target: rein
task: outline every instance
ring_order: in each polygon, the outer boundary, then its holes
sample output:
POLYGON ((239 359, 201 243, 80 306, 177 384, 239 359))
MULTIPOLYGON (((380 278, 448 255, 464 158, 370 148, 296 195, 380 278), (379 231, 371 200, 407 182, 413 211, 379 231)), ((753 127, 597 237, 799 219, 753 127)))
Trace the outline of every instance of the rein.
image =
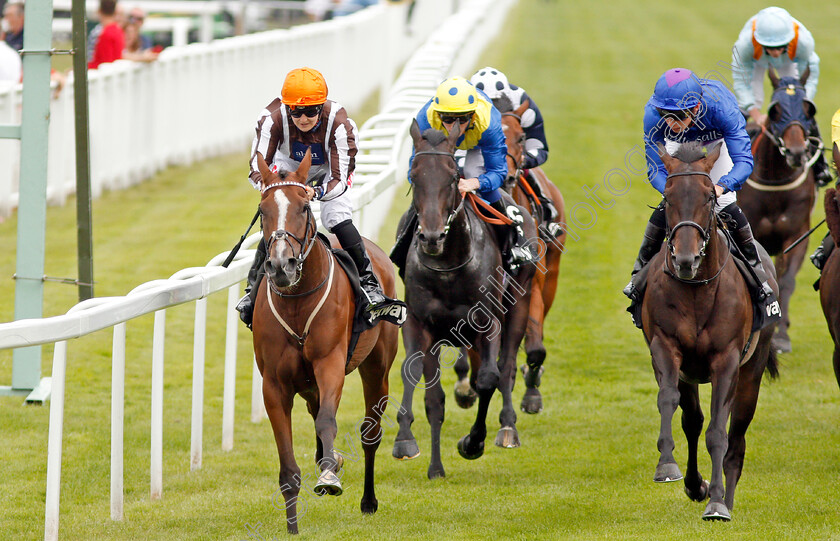
MULTIPOLYGON (((812 166, 818 159, 824 149, 822 141, 815 137, 810 137, 808 139, 818 143, 818 147, 811 158, 804 164, 802 172, 797 177, 791 181, 783 184, 765 184, 759 181, 763 179, 757 179, 747 178, 746 183, 753 188, 759 191, 776 192, 793 190, 798 187, 805 181, 812 166)), ((759 138, 766 132, 773 142, 775 137, 762 126, 762 133, 759 138)), ((758 137, 755 145, 757 146, 758 137)))
MULTIPOLYGON (((699 252, 699 257, 704 258, 706 254, 705 251, 712 234, 715 232, 715 220, 714 203, 716 199, 713 187, 711 198, 712 203, 709 218, 709 225, 705 228, 696 222, 689 220, 685 220, 678 223, 668 231, 667 235, 668 239, 667 243, 668 251, 672 254, 674 253, 673 238, 674 232, 682 227, 691 227, 699 231, 703 239, 703 243, 699 252)), ((682 283, 693 285, 705 285, 717 279, 720 275, 731 257, 729 236, 725 235, 727 242, 727 257, 714 276, 709 278, 700 280, 690 279, 684 279, 675 274, 668 266, 668 262, 671 258, 666 258, 663 267, 663 272, 672 278, 682 283)), ((711 176, 707 173, 695 171, 668 174, 668 178, 683 176, 706 176, 711 181, 711 176)))

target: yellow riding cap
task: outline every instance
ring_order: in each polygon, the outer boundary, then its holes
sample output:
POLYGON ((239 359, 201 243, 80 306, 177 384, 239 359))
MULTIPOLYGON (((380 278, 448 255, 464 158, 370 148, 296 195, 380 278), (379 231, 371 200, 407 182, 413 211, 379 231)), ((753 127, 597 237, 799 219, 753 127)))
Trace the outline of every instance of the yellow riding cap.
POLYGON ((431 109, 439 113, 463 113, 475 111, 478 105, 478 95, 476 90, 472 83, 461 77, 453 77, 443 81, 439 86, 432 101, 431 109))
POLYGON ((832 142, 840 147, 840 109, 838 109, 832 118, 831 125, 831 130, 832 142))

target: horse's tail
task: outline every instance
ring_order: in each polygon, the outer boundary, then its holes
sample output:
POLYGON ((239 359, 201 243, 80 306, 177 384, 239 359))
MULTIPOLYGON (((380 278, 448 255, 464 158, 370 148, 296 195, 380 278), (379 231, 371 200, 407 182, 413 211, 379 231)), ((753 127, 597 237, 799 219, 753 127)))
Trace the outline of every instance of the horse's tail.
POLYGON ((771 346, 769 350, 767 362, 765 368, 765 372, 768 373, 771 379, 777 379, 779 375, 778 362, 777 354, 775 348, 771 346))

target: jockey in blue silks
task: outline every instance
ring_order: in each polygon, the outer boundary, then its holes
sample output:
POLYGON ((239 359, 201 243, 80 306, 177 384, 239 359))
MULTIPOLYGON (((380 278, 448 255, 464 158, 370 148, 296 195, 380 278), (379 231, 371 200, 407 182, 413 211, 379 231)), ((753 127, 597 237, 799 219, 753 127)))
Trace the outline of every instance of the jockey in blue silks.
MULTIPOLYGON (((441 82, 434 96, 418 112, 416 119, 421 133, 432 128, 447 134, 457 125, 461 135, 456 141, 456 150, 466 151, 463 167, 463 178, 459 179, 458 188, 462 196, 471 191, 476 191, 480 197, 515 222, 510 226, 501 226, 497 232, 505 263, 509 269, 514 270, 523 264, 535 262, 535 256, 524 244, 526 240, 519 225, 523 220, 521 212, 507 193, 500 189, 507 173, 507 149, 501 123, 501 115, 489 98, 469 81, 461 77, 453 77, 441 82)), ((391 252, 391 260, 402 270, 415 227, 416 215, 412 205, 401 219, 396 243, 391 252)), ((409 183, 414 154, 414 149, 409 164, 409 183)))
MULTIPOLYGON (((683 68, 676 68, 667 71, 659 78, 644 110, 644 138, 649 180, 654 188, 663 194, 668 174, 659 155, 658 144, 672 156, 682 144, 698 141, 709 148, 721 144, 720 155, 709 174, 714 185, 717 196, 715 210, 727 225, 737 245, 764 283, 762 291, 766 296, 773 293, 766 281, 749 222, 737 204, 735 192, 740 189, 752 172, 753 162, 745 120, 731 91, 718 81, 697 78, 691 71, 683 68)), ((631 280, 623 292, 635 302, 641 302, 644 276, 638 274, 660 249, 666 234, 666 214, 663 200, 654 210, 645 231, 643 242, 633 269, 631 280)))

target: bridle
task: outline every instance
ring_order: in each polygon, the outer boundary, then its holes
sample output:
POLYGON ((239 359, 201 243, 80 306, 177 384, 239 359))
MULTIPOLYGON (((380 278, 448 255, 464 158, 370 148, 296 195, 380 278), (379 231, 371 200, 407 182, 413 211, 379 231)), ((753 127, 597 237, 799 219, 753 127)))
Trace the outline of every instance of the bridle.
MULTIPOLYGON (((295 286, 300 279, 303 265, 305 260, 316 243, 317 231, 314 216, 308 204, 306 210, 307 214, 305 231, 302 239, 296 235, 284 229, 277 229, 270 234, 266 248, 267 253, 271 252, 273 245, 277 242, 285 242, 292 252, 296 267, 296 280, 287 287, 295 286), (297 255, 294 255, 294 249, 291 243, 290 238, 297 242, 300 248, 297 255)), ((326 280, 312 290, 301 294, 284 294, 273 284, 272 280, 267 280, 269 286, 274 293, 281 297, 298 297, 307 295, 321 288, 326 280)), ((263 195, 270 189, 286 186, 294 186, 306 189, 306 185, 296 182, 284 181, 271 184, 262 189, 263 195)))
MULTIPOLYGON (((712 234, 714 234, 716 221, 715 217, 716 193, 713 188, 707 201, 711 203, 709 214, 708 224, 705 228, 696 222, 689 220, 685 220, 678 223, 667 231, 667 246, 669 254, 673 256, 675 252, 675 248, 673 244, 673 235, 680 227, 691 227, 699 231, 703 240, 699 253, 700 258, 704 258, 706 254, 706 249, 712 234)), ((728 256, 715 275, 710 278, 701 280, 687 279, 681 278, 672 271, 668 266, 668 262, 671 258, 666 258, 664 266, 664 272, 671 277, 683 283, 698 285, 705 285, 716 279, 721 273, 728 262, 729 256, 728 256)), ((711 176, 707 173, 699 171, 689 171, 669 174, 666 180, 674 177, 685 176, 695 176, 699 175, 707 177, 711 181, 711 176)), ((727 234, 727 244, 730 242, 727 234)), ((730 250, 727 246, 727 254, 730 250)), ((666 204, 669 204, 666 198, 666 204)))
MULTIPOLYGON (((435 150, 427 150, 425 151, 418 151, 413 155, 416 157, 422 155, 441 155, 450 157, 455 165, 455 169, 451 181, 457 192, 457 185, 460 179, 460 175, 458 173, 457 161, 453 153, 435 150)), ((444 227, 443 233, 444 237, 448 234, 452 222, 457 214, 463 209, 465 198, 461 198, 459 203, 449 214, 444 227)), ((423 231, 418 221, 417 231, 423 231)))

